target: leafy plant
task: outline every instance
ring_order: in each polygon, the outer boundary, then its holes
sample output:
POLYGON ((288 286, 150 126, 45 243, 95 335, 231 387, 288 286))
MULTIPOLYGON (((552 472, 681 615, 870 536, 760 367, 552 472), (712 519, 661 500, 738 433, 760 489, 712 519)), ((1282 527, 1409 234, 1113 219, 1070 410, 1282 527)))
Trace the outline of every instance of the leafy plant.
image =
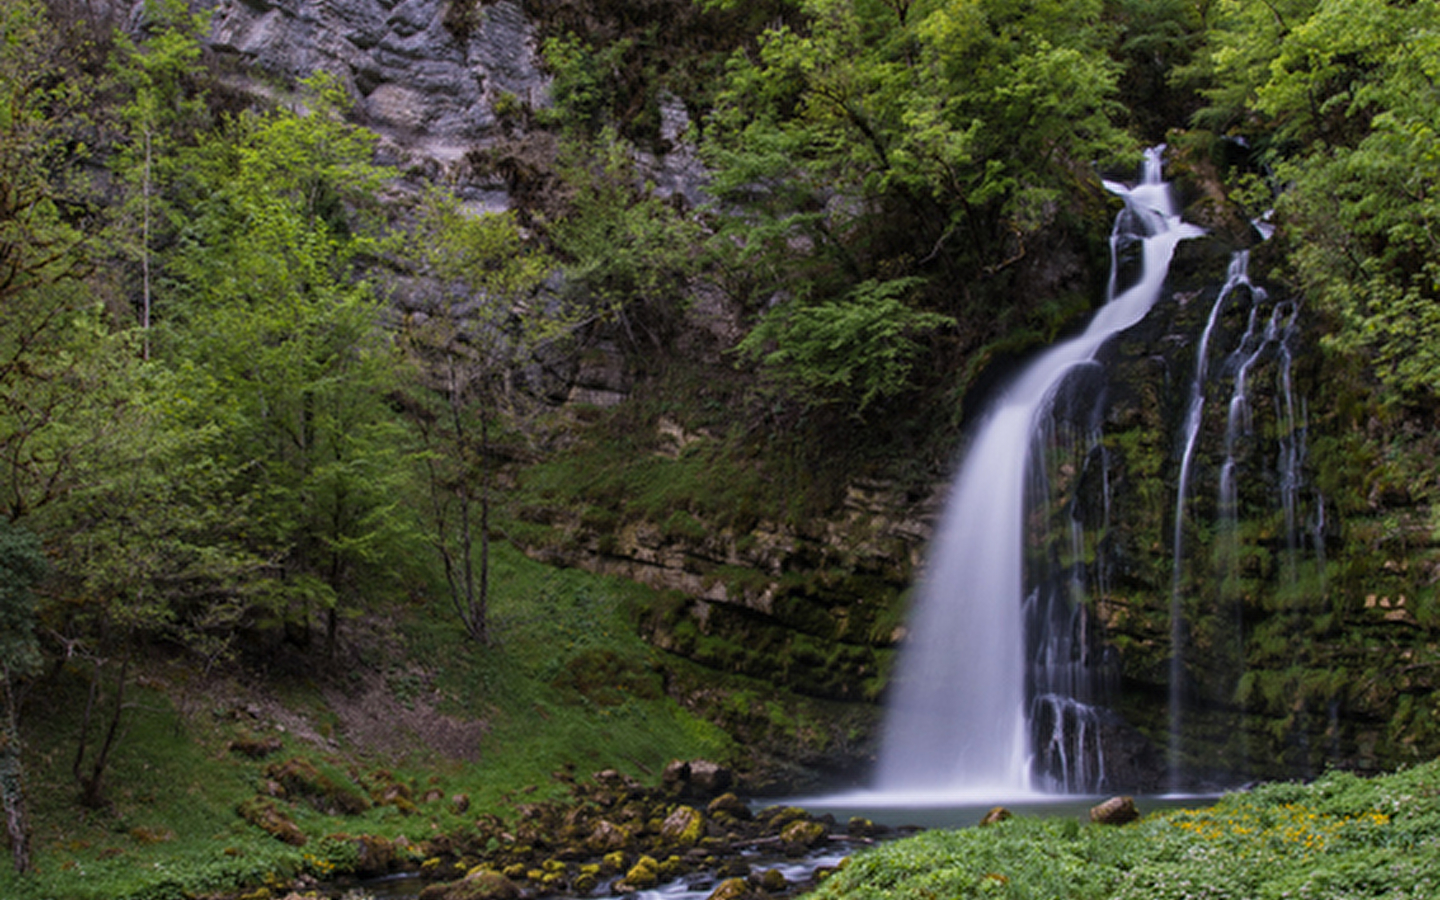
POLYGON ((816 402, 838 399, 852 404, 858 415, 874 402, 894 395, 908 387, 910 371, 922 347, 911 336, 955 324, 952 317, 911 308, 902 298, 920 282, 915 277, 881 282, 870 280, 854 287, 844 299, 813 305, 794 302, 773 309, 740 343, 736 350, 779 372, 780 376, 813 393, 816 402))

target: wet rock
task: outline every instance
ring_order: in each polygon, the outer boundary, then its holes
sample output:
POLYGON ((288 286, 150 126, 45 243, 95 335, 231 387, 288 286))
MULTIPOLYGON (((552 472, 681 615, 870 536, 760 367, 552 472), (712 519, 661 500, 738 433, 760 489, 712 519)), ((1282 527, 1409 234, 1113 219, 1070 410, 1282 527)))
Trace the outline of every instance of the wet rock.
POLYGON ((396 860, 396 844, 384 837, 372 835, 355 835, 338 834, 329 836, 332 839, 352 843, 357 849, 355 874, 366 878, 382 876, 394 871, 396 860))
POLYGON ((748 804, 732 792, 727 792, 713 799, 707 806, 707 811, 712 817, 721 815, 728 816, 741 821, 748 821, 752 819, 753 815, 748 804))
POLYGON ((770 868, 761 873, 755 880, 760 888, 768 893, 774 894, 786 891, 789 885, 783 873, 775 868, 770 868))
POLYGON ((707 900, 759 900, 764 896, 762 892, 751 885, 744 878, 726 878, 708 896, 707 900))
POLYGON ((623 888, 629 890, 643 890, 656 886, 659 881, 659 862, 651 856, 641 856, 633 866, 626 872, 621 884, 617 884, 617 890, 623 883, 623 888))
POLYGON ((1134 821, 1141 817, 1132 796, 1117 796, 1109 799, 1091 808, 1089 815, 1090 821, 1095 824, 1112 825, 1123 825, 1134 821))
POLYGON ((983 827, 993 825, 1011 818, 1013 815, 1010 810, 1002 806, 997 806, 990 809, 982 818, 978 824, 983 827))
POLYGON ((632 835, 629 829, 608 820, 601 820, 595 824, 586 841, 586 847, 593 853, 601 855, 626 848, 632 840, 632 835))
POLYGON ((891 828, 883 824, 876 823, 867 818, 856 816, 848 820, 846 833, 853 838, 872 838, 882 836, 891 832, 891 828))
POLYGON ((419 897, 423 900, 519 900, 521 892, 517 885, 502 874, 486 869, 477 869, 472 871, 459 881, 442 884, 429 885, 421 891, 419 897))
POLYGON ((703 815, 690 806, 678 806, 665 820, 660 827, 660 836, 662 841, 684 847, 694 846, 704 834, 705 824, 703 815))
POLYGON ((800 820, 792 822, 784 828, 780 835, 781 842, 787 855, 800 856, 822 843, 828 836, 827 828, 822 823, 812 820, 800 820))

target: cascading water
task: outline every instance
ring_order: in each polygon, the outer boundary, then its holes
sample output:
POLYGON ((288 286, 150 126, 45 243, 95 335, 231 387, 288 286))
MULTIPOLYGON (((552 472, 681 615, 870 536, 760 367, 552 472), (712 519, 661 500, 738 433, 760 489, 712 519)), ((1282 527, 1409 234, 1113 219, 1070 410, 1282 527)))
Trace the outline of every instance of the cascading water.
MULTIPOLYGON (((1298 524, 1306 446, 1303 403, 1297 403, 1291 379, 1299 307, 1288 301, 1275 303, 1266 313, 1268 293, 1250 281, 1248 274, 1249 251, 1239 251, 1232 256, 1226 280, 1215 300, 1197 346, 1194 373, 1180 439, 1180 462, 1173 521, 1168 776, 1170 790, 1183 790, 1182 729, 1186 716, 1186 597, 1203 593, 1200 581, 1219 576, 1206 602, 1233 613, 1230 636, 1224 639, 1212 628, 1206 653, 1212 670, 1226 653, 1234 679, 1242 675, 1245 660, 1240 525, 1241 521, 1240 472, 1256 441, 1251 400, 1251 371, 1268 359, 1275 373, 1274 437, 1278 448, 1274 476, 1284 523, 1283 581, 1293 586, 1298 576, 1300 546, 1306 538, 1298 524), (1217 469, 1213 570, 1205 565, 1206 557, 1191 553, 1185 538, 1192 492, 1190 481, 1208 391, 1221 389, 1226 378, 1230 382, 1223 437, 1224 456, 1217 469), (1230 309, 1245 309, 1245 328, 1212 377, 1209 373, 1211 345, 1223 317, 1230 309), (1195 569, 1194 581, 1187 583, 1184 576, 1187 562, 1195 569)), ((1310 535, 1323 570, 1323 498, 1316 494, 1315 525, 1310 535)), ((1235 732, 1242 745, 1245 739, 1237 721, 1235 732)), ((1242 747, 1238 755, 1241 768, 1246 754, 1242 747)))
MULTIPOLYGON (((1237 290, 1251 287, 1248 275, 1248 252, 1242 251, 1232 256, 1226 279, 1213 304, 1196 350, 1195 363, 1181 439, 1181 457, 1178 477, 1172 539, 1173 570, 1170 613, 1171 647, 1169 682, 1169 788, 1178 791, 1181 770, 1180 747, 1185 705, 1184 689, 1186 640, 1183 601, 1185 590, 1183 582, 1184 560, 1184 527, 1190 490, 1190 478, 1205 406, 1210 345, 1227 304, 1237 290)), ((1227 436, 1227 463, 1222 467, 1220 503, 1223 517, 1227 499, 1226 480, 1234 478, 1233 434, 1227 436)), ((1253 305, 1247 330, 1232 358, 1243 350, 1251 340, 1256 312, 1253 305)), ((1244 403, 1244 376, 1249 366, 1243 366, 1236 376, 1237 396, 1244 403)), ((1232 400, 1231 409, 1232 420, 1236 411, 1236 401, 1232 400)))
MULTIPOLYGON (((931 558, 899 664, 876 784, 885 793, 933 800, 935 796, 1014 797, 1048 786, 1034 778, 1029 692, 1047 701, 1044 707, 1062 711, 1068 699, 1082 704, 1062 667, 1073 665, 1070 659, 1044 661, 1045 655, 1071 656, 1085 641, 1066 649, 1026 635, 1024 575, 1026 491, 1036 430, 1068 376, 1091 361, 1106 341, 1143 319, 1159 297, 1177 244, 1203 230, 1181 222, 1161 173, 1160 151, 1149 152, 1140 183, 1132 188, 1107 182, 1106 187, 1125 201, 1112 235, 1112 277, 1108 299, 1083 332, 1041 353, 993 403, 964 458, 931 548, 931 558), (1117 293, 1118 247, 1139 240, 1141 271, 1134 285, 1117 293), (1036 675, 1026 649, 1037 646, 1045 671, 1036 675)), ((1065 753, 1066 767, 1097 778, 1098 765, 1089 769, 1065 753)), ((1066 789, 1086 789, 1066 775, 1066 789)))

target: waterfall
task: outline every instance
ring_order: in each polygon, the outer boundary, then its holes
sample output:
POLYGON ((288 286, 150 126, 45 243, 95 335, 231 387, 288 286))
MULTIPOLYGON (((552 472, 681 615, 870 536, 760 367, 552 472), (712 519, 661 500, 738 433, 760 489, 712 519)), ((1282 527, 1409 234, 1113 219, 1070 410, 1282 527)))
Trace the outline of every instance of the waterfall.
MULTIPOLYGON (((1169 777, 1171 790, 1178 790, 1181 767, 1180 746, 1185 704, 1185 616, 1183 607, 1184 531, 1191 473, 1205 407, 1210 345, 1223 311, 1237 289, 1252 287, 1248 275, 1248 251, 1239 251, 1231 258, 1226 279, 1213 304, 1196 350, 1194 369, 1180 443, 1181 451, 1172 534, 1172 585, 1170 610, 1171 648, 1169 679, 1169 777)), ((1263 347, 1254 348, 1254 327, 1257 313, 1252 303, 1246 332, 1228 361, 1243 357, 1236 374, 1226 439, 1227 459, 1221 468, 1221 528, 1224 541, 1225 509, 1234 506, 1233 486, 1234 450, 1239 424, 1249 425, 1245 412, 1245 375, 1263 347)))
MULTIPOLYGON (((1112 236, 1112 274, 1107 299, 1083 332, 1042 352, 995 398, 975 434, 956 476, 936 533, 896 674, 876 786, 887 793, 933 800, 934 796, 1013 797, 1047 786, 1032 776, 1034 753, 1027 682, 1031 674, 1028 644, 1040 644, 1040 668, 1046 668, 1046 652, 1071 657, 1077 648, 1057 647, 1027 635, 1024 577, 1026 490, 1035 435, 1067 377, 1087 365, 1107 340, 1140 321, 1158 299, 1177 243, 1204 232, 1181 221, 1160 172, 1160 151, 1149 151, 1139 184, 1133 187, 1107 182, 1106 187, 1125 201, 1112 236), (1139 240, 1141 265, 1138 281, 1123 291, 1118 291, 1119 248, 1139 240)), ((1064 670, 1045 669, 1031 685, 1058 722, 1089 722, 1068 713, 1084 699, 1060 692, 1068 678, 1064 670)), ((1067 769, 1084 766, 1063 752, 1067 769)), ((1063 739, 1061 748, 1078 745, 1063 739)))

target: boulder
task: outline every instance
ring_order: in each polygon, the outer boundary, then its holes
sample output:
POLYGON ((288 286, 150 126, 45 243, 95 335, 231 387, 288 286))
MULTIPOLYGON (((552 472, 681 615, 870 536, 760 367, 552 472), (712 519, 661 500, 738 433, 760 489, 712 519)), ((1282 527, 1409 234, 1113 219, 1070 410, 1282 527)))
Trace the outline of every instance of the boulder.
POLYGON ((779 869, 771 868, 766 870, 755 879, 761 889, 770 894, 782 893, 788 889, 788 883, 784 874, 779 869))
POLYGON ((602 856, 611 852, 624 850, 631 843, 632 835, 628 829, 606 819, 597 822, 585 842, 586 848, 593 853, 602 856))
POLYGON ((660 834, 662 841, 684 847, 694 846, 705 833, 704 815, 692 807, 681 805, 668 815, 661 825, 660 834))
POLYGON ((285 812, 281 810, 273 800, 258 795, 241 803, 237 808, 237 812, 242 818, 282 841, 293 846, 304 846, 307 842, 306 836, 285 812))
POLYGON ((1091 808, 1089 815, 1090 821, 1095 824, 1112 825, 1123 825, 1134 821, 1141 817, 1132 796, 1117 796, 1109 799, 1091 808))
POLYGON ((993 825, 1011 818, 1013 814, 1006 808, 1002 806, 995 806, 988 811, 978 824, 983 827, 993 825))
POLYGON ((624 887, 633 890, 644 890, 656 886, 659 881, 659 862, 651 856, 642 856, 626 873, 622 881, 624 887))
POLYGON ((694 788, 707 796, 717 796, 730 788, 734 781, 732 770, 717 763, 707 760, 695 760, 690 763, 690 782, 694 788))
POLYGON ((749 805, 732 792, 726 792, 714 798, 707 806, 707 812, 712 816, 723 814, 741 821, 748 821, 753 817, 749 805))
POLYGON ((522 891, 512 881, 500 873, 485 869, 477 869, 472 871, 459 881, 426 886, 420 893, 420 900, 519 900, 522 891))
POLYGON ((703 799, 714 798, 728 791, 734 782, 734 774, 730 769, 712 761, 702 759, 689 761, 673 760, 665 768, 662 779, 667 791, 682 798, 703 799))
POLYGON ((727 878, 721 882, 710 894, 706 900, 757 900, 764 896, 762 892, 753 887, 744 878, 727 878))
POLYGON ((811 820, 797 820, 787 825, 780 833, 780 840, 787 855, 800 856, 817 846, 825 840, 828 833, 826 828, 822 823, 811 820))

